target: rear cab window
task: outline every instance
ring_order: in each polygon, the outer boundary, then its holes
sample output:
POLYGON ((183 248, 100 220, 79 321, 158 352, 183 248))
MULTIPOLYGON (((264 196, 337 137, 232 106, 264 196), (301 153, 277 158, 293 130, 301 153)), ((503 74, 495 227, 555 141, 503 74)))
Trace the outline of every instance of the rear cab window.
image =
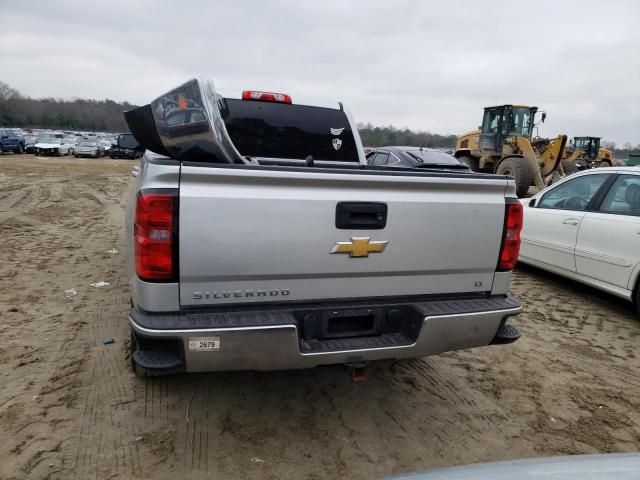
POLYGON ((231 140, 242 156, 305 160, 310 155, 314 160, 338 162, 359 162, 359 157, 354 136, 347 116, 344 110, 312 106, 232 99, 226 98, 221 113, 231 140))

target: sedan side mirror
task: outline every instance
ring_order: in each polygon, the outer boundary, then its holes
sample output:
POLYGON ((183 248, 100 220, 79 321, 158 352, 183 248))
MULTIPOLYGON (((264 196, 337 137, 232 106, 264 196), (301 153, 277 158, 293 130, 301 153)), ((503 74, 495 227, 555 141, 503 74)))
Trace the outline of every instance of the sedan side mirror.
POLYGON ((534 206, 535 208, 536 202, 536 198, 533 198, 529 201, 528 206, 533 208, 534 206))

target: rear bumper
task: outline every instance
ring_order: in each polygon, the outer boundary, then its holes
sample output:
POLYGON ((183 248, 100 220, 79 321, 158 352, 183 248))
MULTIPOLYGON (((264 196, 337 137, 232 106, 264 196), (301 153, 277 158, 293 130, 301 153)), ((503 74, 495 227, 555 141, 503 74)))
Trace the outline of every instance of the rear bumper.
POLYGON ((445 300, 407 304, 420 318, 416 337, 409 340, 400 336, 372 336, 357 338, 327 340, 322 347, 311 347, 302 338, 302 328, 295 311, 282 309, 270 311, 222 312, 162 315, 142 313, 132 308, 129 319, 131 326, 137 337, 150 344, 168 342, 177 347, 185 372, 245 370, 282 370, 308 368, 330 364, 356 364, 369 361, 392 359, 402 359, 433 355, 449 351, 489 345, 493 342, 500 327, 511 316, 521 313, 520 303, 512 297, 493 297, 485 299, 445 300), (219 351, 198 351, 189 349, 189 340, 201 337, 219 337, 219 351))

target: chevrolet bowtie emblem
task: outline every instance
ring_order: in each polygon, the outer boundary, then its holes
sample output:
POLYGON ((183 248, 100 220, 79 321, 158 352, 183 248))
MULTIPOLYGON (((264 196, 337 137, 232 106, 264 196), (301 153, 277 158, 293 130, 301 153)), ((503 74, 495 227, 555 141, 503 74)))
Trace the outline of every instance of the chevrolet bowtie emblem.
POLYGON ((351 242, 336 242, 330 252, 331 254, 338 253, 348 253, 350 257, 368 257, 370 253, 380 253, 384 251, 389 241, 371 241, 369 237, 351 237, 351 242))

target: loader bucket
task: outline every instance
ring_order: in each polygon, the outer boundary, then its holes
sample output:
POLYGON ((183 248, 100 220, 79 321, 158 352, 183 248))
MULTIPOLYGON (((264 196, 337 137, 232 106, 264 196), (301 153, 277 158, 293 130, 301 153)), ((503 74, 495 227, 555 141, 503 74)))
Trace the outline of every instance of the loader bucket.
POLYGON ((539 159, 540 171, 543 178, 551 174, 558 169, 564 154, 565 147, 567 142, 567 135, 558 135, 557 138, 549 142, 549 143, 540 154, 539 159))

